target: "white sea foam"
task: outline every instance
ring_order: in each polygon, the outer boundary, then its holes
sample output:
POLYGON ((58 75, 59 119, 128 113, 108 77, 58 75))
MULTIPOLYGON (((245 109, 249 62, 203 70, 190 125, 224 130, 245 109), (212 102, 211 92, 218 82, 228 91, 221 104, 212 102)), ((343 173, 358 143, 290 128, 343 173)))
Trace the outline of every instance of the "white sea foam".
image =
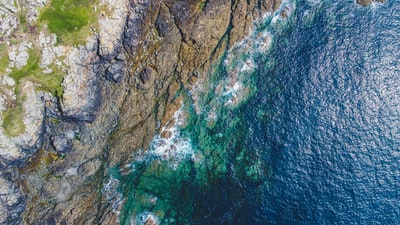
POLYGON ((180 127, 185 121, 183 116, 184 110, 184 106, 181 102, 182 105, 180 109, 175 112, 173 116, 170 120, 161 130, 160 134, 156 135, 151 142, 149 151, 146 153, 163 160, 168 160, 172 162, 173 166, 177 166, 180 161, 186 158, 191 156, 193 154, 193 150, 191 142, 189 138, 182 137, 180 127))
POLYGON ((279 22, 284 22, 287 20, 285 19, 289 17, 292 15, 296 8, 296 3, 290 0, 284 0, 280 5, 280 7, 274 13, 271 22, 271 24, 275 24, 279 22))
POLYGON ((307 0, 307 4, 308 3, 312 6, 317 5, 321 3, 321 0, 307 0))
POLYGON ((202 110, 199 103, 200 99, 200 94, 202 93, 203 87, 202 82, 200 82, 200 79, 198 79, 189 92, 193 101, 193 105, 197 114, 200 114, 202 110))
POLYGON ((372 10, 376 10, 383 6, 384 6, 385 2, 373 1, 371 1, 371 5, 368 7, 371 7, 372 10))
POLYGON ((119 193, 117 189, 119 185, 119 181, 111 176, 108 181, 108 182, 103 185, 102 192, 108 202, 112 203, 111 208, 113 213, 117 214, 117 219, 116 223, 118 224, 120 223, 119 218, 120 213, 120 209, 124 201, 123 196, 121 193, 119 193))
POLYGON ((154 213, 148 212, 143 212, 137 215, 137 216, 132 218, 131 220, 131 224, 134 225, 144 225, 148 223, 151 224, 159 225, 160 224, 160 220, 154 213), (148 221, 152 221, 154 223, 152 223, 148 221))
POLYGON ((223 87, 223 91, 219 97, 224 101, 223 105, 231 107, 234 107, 240 104, 251 92, 251 87, 245 85, 257 68, 255 61, 255 58, 260 54, 264 54, 272 47, 272 36, 268 31, 258 32, 254 31, 242 41, 235 44, 229 52, 224 62, 224 65, 228 75, 218 84, 216 91, 217 95, 220 91, 221 87, 223 87))

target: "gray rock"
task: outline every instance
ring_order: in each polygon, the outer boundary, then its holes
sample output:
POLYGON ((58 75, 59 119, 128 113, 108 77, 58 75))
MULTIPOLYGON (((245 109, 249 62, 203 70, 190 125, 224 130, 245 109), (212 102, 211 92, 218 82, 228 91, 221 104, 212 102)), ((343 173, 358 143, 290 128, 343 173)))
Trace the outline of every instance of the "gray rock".
POLYGON ((130 9, 127 18, 123 35, 124 39, 123 40, 123 44, 126 51, 134 55, 136 54, 138 50, 140 45, 144 40, 142 40, 142 36, 148 27, 144 27, 145 23, 143 22, 148 19, 148 15, 151 10, 156 8, 157 3, 150 4, 151 0, 133 0, 130 5, 130 9))
POLYGON ((56 64, 61 64, 61 62, 57 60, 57 57, 59 57, 63 55, 65 50, 65 47, 61 46, 56 46, 56 39, 57 39, 56 35, 52 34, 53 35, 47 35, 43 32, 40 32, 39 37, 39 41, 41 53, 42 55, 40 59, 40 67, 42 68, 46 68, 51 65, 54 61, 57 61, 56 64))
POLYGON ((107 80, 112 81, 117 83, 121 82, 124 77, 126 76, 127 70, 126 65, 124 61, 116 61, 115 63, 111 65, 107 68, 105 73, 106 77, 107 80))
POLYGON ((57 152, 64 153, 70 151, 72 148, 72 140, 67 138, 68 137, 62 136, 53 136, 50 138, 52 146, 54 147, 57 152))
POLYGON ((86 177, 94 175, 99 169, 101 165, 101 162, 98 160, 90 160, 90 161, 82 163, 78 169, 78 171, 77 171, 79 176, 86 177))
POLYGON ((107 9, 107 14, 101 13, 102 16, 99 19, 99 52, 102 57, 108 59, 114 58, 117 54, 122 45, 122 36, 127 15, 128 9, 129 1, 125 0, 116 1, 110 0, 106 0, 102 2, 104 2, 107 9))
POLYGON ((24 42, 17 46, 12 46, 9 52, 9 54, 10 66, 18 69, 21 68, 26 65, 29 58, 29 54, 28 51, 31 47, 32 49, 32 43, 24 42))
POLYGON ((24 198, 21 194, 17 186, 16 185, 15 180, 10 179, 10 177, 16 177, 16 174, 8 174, 0 172, 0 225, 12 225, 21 223, 21 219, 19 216, 25 209, 25 205, 24 198))
POLYGON ((3 37, 7 38, 17 29, 18 25, 17 11, 18 12, 17 6, 13 0, 2 0, 0 4, 0 32, 2 35, 1 39, 0 37, 0 43, 3 37))
POLYGON ((44 129, 43 124, 43 120, 45 112, 43 99, 47 96, 45 93, 35 91, 36 84, 28 81, 21 84, 22 94, 27 97, 23 105, 24 109, 24 116, 23 121, 25 125, 25 132, 19 136, 13 137, 9 137, 3 136, 2 130, 0 133, 0 138, 2 142, 0 145, 0 225, 20 224, 22 218, 19 216, 24 212, 26 204, 25 198, 21 193, 17 184, 19 177, 15 167, 23 166, 26 162, 26 157, 30 156, 42 146, 44 129))
POLYGON ((139 87, 144 89, 148 89, 152 86, 153 86, 158 75, 156 70, 150 67, 146 67, 139 75, 139 80, 138 85, 139 87))
POLYGON ((67 74, 64 78, 62 85, 64 90, 61 108, 64 116, 81 121, 92 122, 95 118, 95 112, 100 102, 100 91, 99 84, 98 65, 99 59, 97 53, 97 40, 92 38, 85 46, 80 46, 72 50, 65 62, 69 67, 67 74))

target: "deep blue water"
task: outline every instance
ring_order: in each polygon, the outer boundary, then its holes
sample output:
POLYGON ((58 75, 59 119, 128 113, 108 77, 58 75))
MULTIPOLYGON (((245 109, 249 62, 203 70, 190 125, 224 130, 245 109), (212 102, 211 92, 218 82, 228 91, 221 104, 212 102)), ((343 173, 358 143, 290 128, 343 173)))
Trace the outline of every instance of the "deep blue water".
POLYGON ((271 114, 266 123, 249 119, 249 127, 255 132, 247 137, 246 143, 262 150, 266 164, 271 165, 271 171, 263 193, 260 197, 263 205, 255 214, 255 220, 262 224, 400 224, 400 2, 390 0, 384 4, 363 8, 350 1, 324 2, 314 5, 299 0, 293 20, 285 32, 275 34, 273 52, 265 58, 261 57, 257 63, 261 65, 272 58, 276 59, 276 66, 271 69, 261 69, 257 71, 260 78, 258 91, 247 107, 255 108, 246 113, 250 119, 257 109, 264 108, 271 114), (312 22, 306 19, 303 13, 307 10, 315 15, 312 22))

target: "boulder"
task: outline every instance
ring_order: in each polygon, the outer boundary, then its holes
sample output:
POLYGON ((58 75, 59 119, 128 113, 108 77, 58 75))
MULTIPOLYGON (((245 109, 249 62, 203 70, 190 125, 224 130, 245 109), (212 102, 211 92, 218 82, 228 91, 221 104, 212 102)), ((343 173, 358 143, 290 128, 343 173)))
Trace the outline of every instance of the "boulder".
POLYGON ((127 70, 126 65, 124 61, 116 61, 108 67, 105 72, 105 76, 107 80, 119 83, 123 80, 127 73, 127 70))
POLYGON ((53 136, 50 138, 51 142, 51 143, 55 150, 60 153, 65 153, 71 150, 72 148, 72 140, 67 138, 68 137, 62 136, 53 136))

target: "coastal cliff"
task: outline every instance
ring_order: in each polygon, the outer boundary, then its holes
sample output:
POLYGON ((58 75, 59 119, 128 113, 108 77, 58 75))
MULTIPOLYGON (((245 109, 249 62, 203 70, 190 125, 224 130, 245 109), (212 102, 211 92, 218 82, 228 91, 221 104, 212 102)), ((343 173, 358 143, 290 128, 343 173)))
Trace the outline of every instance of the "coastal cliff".
MULTIPOLYGON (((135 153, 148 150, 155 135, 171 136, 171 125, 179 122, 176 113, 182 106, 183 93, 208 92, 200 88, 208 85, 211 74, 238 42, 245 40, 255 29, 257 22, 269 15, 274 15, 279 19, 287 19, 294 8, 278 0, 236 1, 224 0, 184 0, 180 1, 132 0, 55 1, 32 1, 28 2, 5 0, 0 5, 1 26, 0 49, 0 113, 2 124, 0 131, 0 224, 117 224, 119 214, 118 195, 107 192, 113 184, 110 178, 110 168, 118 168, 122 170, 131 162, 137 160, 135 153), (64 8, 63 21, 58 21, 52 16, 64 8)), ((267 49, 272 39, 267 35, 258 38, 267 49)), ((227 104, 235 105, 241 103, 234 95, 227 104)), ((203 99, 194 94, 190 97, 195 104, 203 99)), ((235 80, 236 67, 229 72, 235 80)), ((360 4, 369 5, 370 1, 356 1, 360 4)))

